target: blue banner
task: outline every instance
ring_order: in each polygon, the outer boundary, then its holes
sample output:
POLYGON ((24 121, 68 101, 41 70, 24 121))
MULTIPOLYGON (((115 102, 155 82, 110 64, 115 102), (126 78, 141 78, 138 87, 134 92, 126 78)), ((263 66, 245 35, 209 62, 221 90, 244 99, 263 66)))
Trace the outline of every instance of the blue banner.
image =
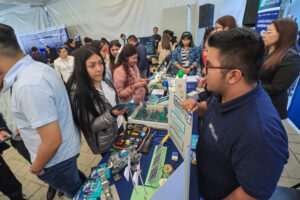
POLYGON ((291 103, 288 110, 288 118, 295 124, 299 131, 300 131, 300 119, 299 115, 300 111, 300 82, 299 80, 295 91, 293 96, 292 97, 291 103))
POLYGON ((260 0, 259 7, 258 11, 262 11, 263 10, 273 8, 282 6, 281 5, 281 0, 260 0))
POLYGON ((257 29, 262 35, 265 30, 266 30, 273 20, 278 19, 279 12, 280 10, 281 0, 260 0, 258 12, 256 27, 256 31, 257 29))
POLYGON ((18 35, 18 38, 21 43, 23 50, 26 54, 30 54, 31 52, 31 47, 35 46, 36 47, 42 51, 44 51, 44 49, 46 45, 50 47, 51 48, 55 48, 55 49, 61 46, 64 46, 64 42, 65 42, 69 39, 68 35, 67 30, 64 25, 59 27, 54 27, 29 33, 18 35))

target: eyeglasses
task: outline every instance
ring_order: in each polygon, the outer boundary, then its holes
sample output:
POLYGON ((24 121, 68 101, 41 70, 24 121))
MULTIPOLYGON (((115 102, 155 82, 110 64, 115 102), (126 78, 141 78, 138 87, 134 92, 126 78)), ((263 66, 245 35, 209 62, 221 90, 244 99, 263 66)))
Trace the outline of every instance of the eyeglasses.
POLYGON ((205 67, 206 69, 206 73, 208 73, 208 70, 209 68, 214 69, 221 69, 230 70, 237 69, 241 71, 243 76, 244 76, 244 74, 242 70, 238 68, 234 67, 230 67, 222 66, 218 67, 212 66, 207 63, 206 63, 205 67))
POLYGON ((262 34, 269 34, 273 33, 273 31, 268 29, 262 34))
POLYGON ((213 30, 223 29, 223 27, 221 26, 217 26, 213 27, 215 29, 213 30))

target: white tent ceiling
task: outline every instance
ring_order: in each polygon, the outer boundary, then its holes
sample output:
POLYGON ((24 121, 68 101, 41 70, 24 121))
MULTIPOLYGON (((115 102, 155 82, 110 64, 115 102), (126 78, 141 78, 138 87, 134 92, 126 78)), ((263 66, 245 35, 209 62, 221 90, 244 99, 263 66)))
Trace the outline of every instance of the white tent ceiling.
POLYGON ((50 1, 52 0, 0 0, 0 4, 2 7, 2 3, 4 5, 16 5, 20 4, 35 5, 44 5, 50 1))
POLYGON ((48 3, 56 1, 54 0, 0 0, 0 16, 2 16, 12 12, 15 12, 23 9, 27 9, 34 6, 43 6, 47 4, 48 3))

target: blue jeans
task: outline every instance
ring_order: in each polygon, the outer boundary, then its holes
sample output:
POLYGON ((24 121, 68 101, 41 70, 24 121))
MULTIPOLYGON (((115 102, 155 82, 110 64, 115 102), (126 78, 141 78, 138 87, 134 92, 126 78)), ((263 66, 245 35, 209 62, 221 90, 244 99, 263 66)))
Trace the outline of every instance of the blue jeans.
POLYGON ((38 178, 47 183, 52 187, 62 192, 69 198, 71 198, 76 195, 77 192, 80 188, 83 183, 83 181, 81 180, 77 166, 77 159, 79 155, 78 153, 77 155, 69 159, 55 165, 44 170, 47 172, 42 176, 38 176, 38 178))

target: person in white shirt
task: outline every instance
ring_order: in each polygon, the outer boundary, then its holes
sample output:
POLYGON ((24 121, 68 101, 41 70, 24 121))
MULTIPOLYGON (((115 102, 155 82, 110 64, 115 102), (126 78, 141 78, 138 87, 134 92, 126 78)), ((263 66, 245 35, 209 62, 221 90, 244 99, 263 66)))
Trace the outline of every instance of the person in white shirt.
POLYGON ((0 23, 0 74, 5 74, 3 84, 2 93, 11 90, 11 112, 24 143, 30 154, 31 165, 29 172, 48 184, 62 192, 69 198, 73 198, 86 179, 84 175, 78 171, 77 162, 81 145, 81 136, 73 121, 72 112, 67 91, 62 81, 55 71, 47 65, 33 60, 30 56, 25 56, 22 51, 18 43, 14 30, 10 26, 0 23))
POLYGON ((59 47, 58 49, 58 53, 60 57, 55 60, 54 63, 54 68, 55 70, 59 75, 66 84, 73 71, 74 67, 74 57, 72 56, 68 56, 68 54, 67 50, 63 47, 59 47))

